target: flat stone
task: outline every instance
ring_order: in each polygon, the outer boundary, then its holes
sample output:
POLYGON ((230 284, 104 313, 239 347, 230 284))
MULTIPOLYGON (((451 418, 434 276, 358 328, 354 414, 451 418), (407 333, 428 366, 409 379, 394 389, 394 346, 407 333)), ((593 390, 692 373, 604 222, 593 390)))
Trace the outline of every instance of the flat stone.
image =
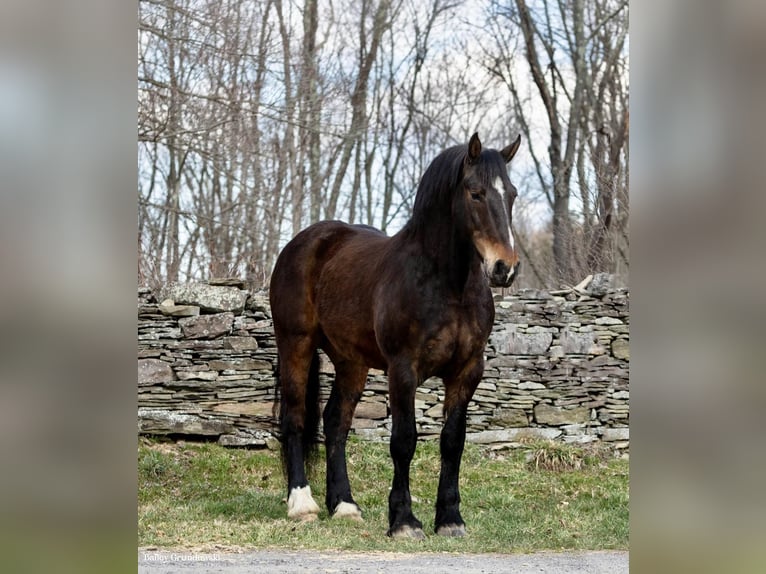
POLYGON ((186 305, 176 305, 171 299, 167 299, 158 305, 159 311, 164 315, 168 316, 181 317, 198 316, 200 313, 200 309, 198 306, 186 305))
POLYGON ((604 428, 602 436, 602 440, 607 442, 620 441, 629 441, 629 427, 617 427, 615 428, 604 428))
POLYGON ((234 427, 230 423, 219 420, 208 420, 192 414, 181 413, 166 409, 158 409, 138 408, 138 431, 150 434, 179 434, 202 435, 218 435, 232 432, 234 427))
POLYGON ((225 312, 212 315, 202 315, 195 317, 180 318, 178 322, 185 338, 189 339, 214 338, 231 332, 234 318, 234 314, 230 312, 225 312))
POLYGON ((224 403, 213 406, 212 410, 216 412, 239 415, 258 416, 267 416, 269 417, 273 415, 273 402, 242 402, 224 403))
POLYGON ((518 384, 517 388, 521 390, 539 390, 546 389, 546 386, 540 383, 525 381, 518 384))
POLYGON ((154 358, 162 356, 162 351, 158 349, 139 349, 138 354, 138 359, 147 358, 154 358))
POLYGON ((548 356, 552 359, 560 359, 564 357, 565 353, 561 345, 552 345, 549 350, 548 356))
POLYGON ((191 380, 195 380, 214 381, 218 378, 218 374, 214 371, 178 371, 177 374, 178 379, 184 381, 191 380))
POLYGON ((268 295, 264 293, 253 293, 247 298, 246 307, 249 310, 262 313, 270 317, 271 315, 270 305, 268 295))
POLYGON ((227 286, 236 287, 239 289, 244 290, 246 285, 245 281, 239 278, 233 277, 221 277, 219 278, 212 278, 207 280, 207 284, 215 286, 227 286))
POLYGON ((526 413, 522 409, 504 408, 496 410, 492 417, 489 419, 489 423, 505 427, 526 427, 529 423, 526 413))
POLYGON ((594 320, 594 324, 599 325, 620 325, 624 322, 618 318, 614 317, 605 316, 603 317, 598 317, 594 320))
POLYGON ((323 374, 335 374, 335 367, 331 360, 323 353, 319 353, 319 372, 323 374))
POLYGON ((211 370, 218 371, 247 371, 272 370, 273 366, 269 361, 258 359, 243 359, 211 360, 208 364, 211 370))
POLYGON ((603 297, 614 287, 614 275, 608 273, 600 272, 595 274, 586 289, 589 294, 595 297, 603 297))
POLYGON ((522 355, 541 355, 546 353, 551 345, 553 335, 549 332, 538 332, 540 333, 518 334, 511 343, 511 353, 522 355))
POLYGON ((169 382, 176 379, 171 366, 168 362, 158 359, 149 358, 138 360, 138 386, 169 382))
POLYGON ((544 439, 551 440, 556 438, 563 433, 558 429, 525 427, 527 428, 520 428, 496 430, 489 430, 466 434, 466 441, 471 443, 480 444, 486 444, 510 442, 516 442, 522 439, 544 439))
POLYGON ((627 339, 618 338, 612 342, 611 347, 612 355, 616 358, 624 360, 630 360, 630 352, 629 343, 627 339))
POLYGON ((581 434, 577 434, 573 435, 567 435, 562 438, 563 442, 567 443, 580 444, 585 444, 599 441, 598 440, 598 437, 593 435, 581 434))
POLYGON ((532 333, 521 332, 517 325, 505 325, 505 329, 494 331, 490 337, 490 345, 501 355, 507 354, 514 355, 541 355, 547 353, 553 339, 553 335, 550 331, 530 332, 532 333))
POLYGON ((562 348, 564 354, 587 354, 596 340, 593 332, 579 332, 564 328, 561 332, 559 338, 559 343, 562 348))
POLYGON ((603 348, 601 354, 590 359, 587 363, 587 369, 594 369, 615 363, 614 359, 608 355, 603 354, 603 348))
POLYGON ((553 296, 547 291, 528 288, 526 289, 520 289, 515 296, 519 299, 540 300, 548 300, 553 299, 553 296))
POLYGON ((365 390, 370 390, 374 392, 388 392, 388 382, 371 380, 368 380, 365 387, 365 390))
POLYGON ((178 305, 190 305, 197 306, 205 312, 214 313, 230 312, 241 313, 244 309, 248 293, 236 287, 211 285, 196 283, 174 285, 170 288, 169 297, 178 305))
POLYGON ((254 336, 231 336, 224 339, 224 346, 227 348, 238 351, 258 350, 258 343, 254 336))
POLYGON ((602 355, 606 353, 606 348, 603 346, 598 344, 594 344, 588 348, 587 353, 589 355, 602 355))
POLYGON ((388 410, 386 405, 384 402, 376 401, 366 401, 362 400, 358 405, 355 412, 355 418, 380 419, 386 418, 388 414, 388 410))
POLYGON ((534 415, 535 421, 539 424, 554 425, 552 426, 584 423, 590 420, 590 409, 583 407, 577 407, 570 409, 544 404, 539 404, 534 407, 534 415))
POLYGON ((433 406, 424 412, 424 416, 434 419, 440 419, 443 415, 443 403, 438 404, 433 406))
POLYGON ((354 418, 352 421, 351 428, 355 429, 369 429, 378 427, 379 423, 372 419, 366 418, 354 418))

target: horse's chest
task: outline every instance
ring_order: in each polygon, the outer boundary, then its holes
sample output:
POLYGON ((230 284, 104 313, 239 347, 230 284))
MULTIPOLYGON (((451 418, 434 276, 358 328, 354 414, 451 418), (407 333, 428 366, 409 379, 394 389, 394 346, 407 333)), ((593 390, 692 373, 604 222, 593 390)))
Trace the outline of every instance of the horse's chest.
POLYGON ((475 317, 463 317, 459 314, 427 331, 423 342, 421 354, 421 363, 430 374, 435 374, 445 368, 453 367, 459 367, 476 355, 482 353, 486 342, 488 328, 475 317))

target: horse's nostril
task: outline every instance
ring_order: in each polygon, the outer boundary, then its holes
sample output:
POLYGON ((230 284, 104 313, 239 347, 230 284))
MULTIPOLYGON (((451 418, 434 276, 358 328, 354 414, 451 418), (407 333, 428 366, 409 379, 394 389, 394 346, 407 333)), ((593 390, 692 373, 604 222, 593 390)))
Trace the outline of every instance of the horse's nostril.
POLYGON ((505 260, 498 260, 492 267, 492 271, 490 279, 491 285, 497 287, 509 287, 514 280, 518 272, 519 264, 518 259, 513 265, 509 265, 505 260))
POLYGON ((500 260, 495 263, 493 271, 493 275, 497 277, 505 277, 509 273, 511 269, 504 260, 500 260))

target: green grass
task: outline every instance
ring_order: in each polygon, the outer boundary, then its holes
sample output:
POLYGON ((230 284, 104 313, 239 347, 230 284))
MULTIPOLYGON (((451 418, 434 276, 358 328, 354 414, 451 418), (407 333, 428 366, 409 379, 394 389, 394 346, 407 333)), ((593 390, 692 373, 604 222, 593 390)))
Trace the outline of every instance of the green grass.
MULTIPOLYGON (((140 547, 214 549, 263 548, 416 552, 526 552, 543 550, 628 549, 628 461, 609 458, 596 451, 552 443, 536 443, 499 455, 472 444, 466 445, 460 480, 463 516, 469 535, 458 540, 433 535, 434 506, 439 470, 438 443, 419 443, 412 465, 411 486, 414 513, 422 521, 427 537, 423 542, 387 539, 387 498, 393 472, 386 444, 364 442, 351 438, 347 449, 352 491, 363 512, 364 523, 330 519, 324 509, 315 522, 299 523, 286 519, 285 486, 278 453, 266 450, 227 449, 211 443, 176 444, 140 438, 138 449, 138 542, 140 547)), ((324 508, 324 458, 322 449, 310 478, 315 500, 324 508)))

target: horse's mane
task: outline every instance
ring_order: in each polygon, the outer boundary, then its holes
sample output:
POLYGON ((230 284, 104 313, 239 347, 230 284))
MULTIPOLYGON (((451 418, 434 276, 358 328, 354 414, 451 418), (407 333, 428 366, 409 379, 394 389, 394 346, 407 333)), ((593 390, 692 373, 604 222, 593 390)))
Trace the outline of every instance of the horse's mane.
POLYGON ((411 217, 405 227, 416 233, 426 226, 435 224, 434 215, 447 210, 444 215, 448 217, 451 203, 451 194, 461 175, 464 159, 467 153, 467 145, 458 145, 449 148, 440 153, 430 164, 425 171, 419 183, 411 217))
MULTIPOLYGON (((436 217, 441 216, 445 222, 449 222, 452 194, 462 175, 464 161, 468 151, 468 146, 464 144, 451 147, 440 153, 430 164, 425 171, 419 183, 411 217, 405 227, 411 232, 417 233, 423 230, 424 226, 434 226, 436 217)), ((506 173, 505 163, 501 156, 496 150, 484 149, 481 153, 477 176, 486 184, 490 184, 490 178, 493 174, 506 173)))

